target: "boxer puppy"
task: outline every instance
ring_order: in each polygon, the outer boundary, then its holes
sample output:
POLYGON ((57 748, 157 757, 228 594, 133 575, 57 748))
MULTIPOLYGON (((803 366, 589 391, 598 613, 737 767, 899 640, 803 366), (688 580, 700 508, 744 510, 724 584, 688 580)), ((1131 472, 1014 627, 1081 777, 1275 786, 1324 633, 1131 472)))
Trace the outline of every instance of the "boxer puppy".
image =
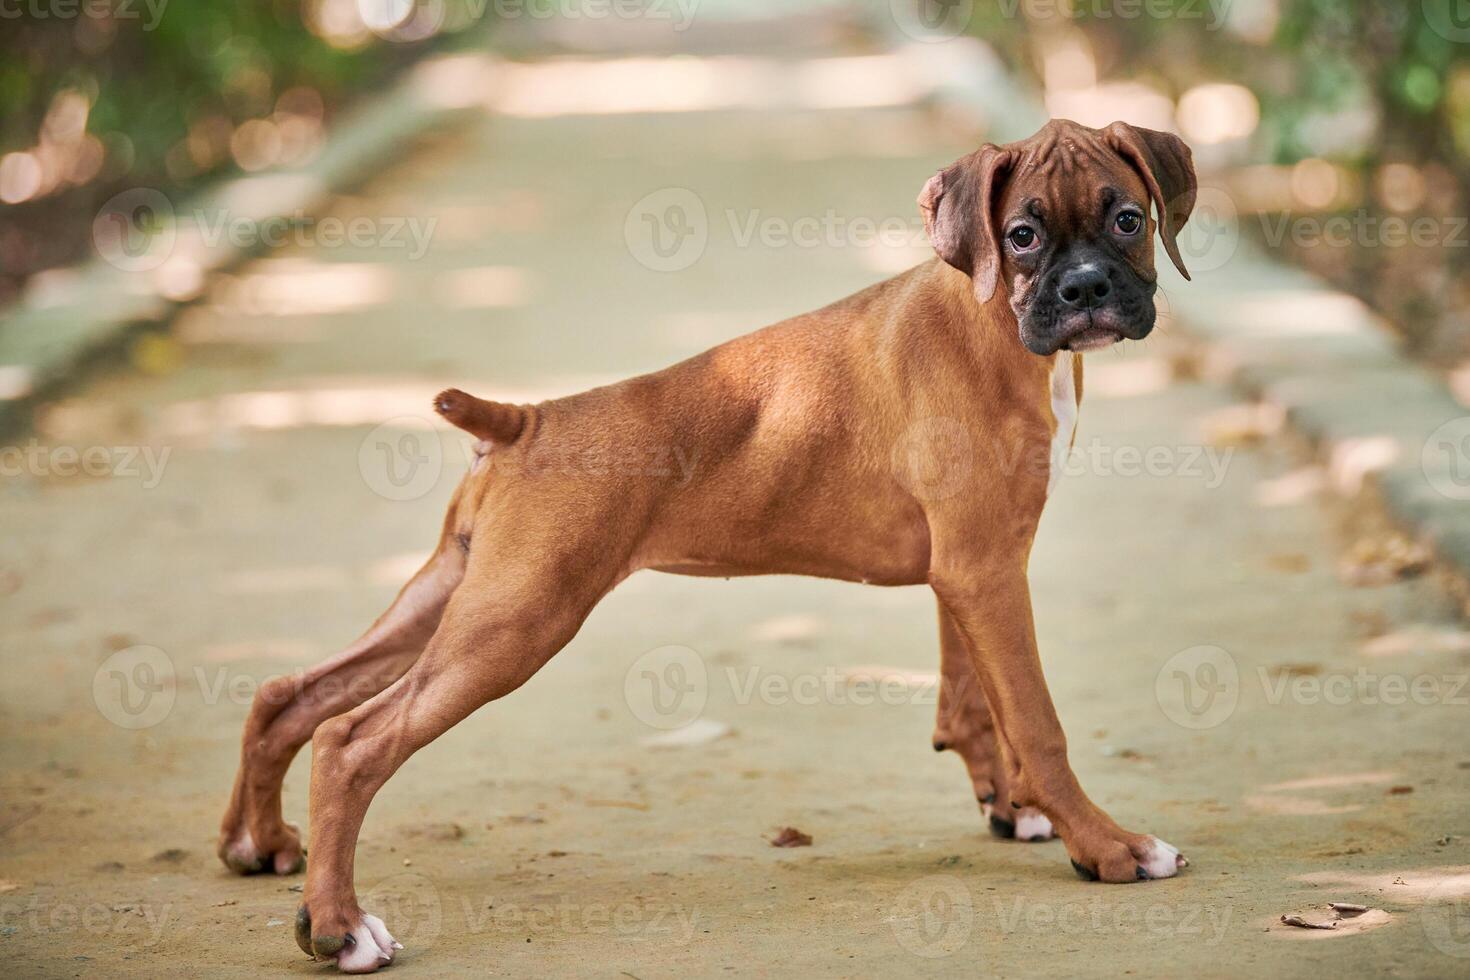
POLYGON ((237 872, 299 870, 305 855, 297 830, 283 820, 280 790, 290 760, 309 738, 314 745, 309 809, 314 843, 295 935, 304 952, 353 973, 375 970, 401 949, 381 921, 358 906, 353 884, 354 847, 369 803, 406 759, 478 708, 517 689, 573 637, 594 604, 639 569, 694 575, 805 574, 879 585, 929 585, 938 603, 943 680, 934 748, 958 752, 996 832, 1034 840, 1059 835, 1079 875, 1121 883, 1174 876, 1186 863, 1174 846, 1119 826, 1085 795, 1068 763, 1066 742, 1044 680, 1034 635, 1026 566, 1037 524, 1075 423, 1082 384, 1081 354, 1147 336, 1155 324, 1153 233, 1183 273, 1175 238, 1191 212, 1197 186, 1189 150, 1176 136, 1117 123, 1099 131, 1057 119, 1025 141, 982 147, 929 179, 918 200, 938 258, 829 306, 759 330, 660 372, 537 405, 503 405, 450 389, 436 398, 435 410, 478 440, 476 461, 455 492, 434 554, 362 639, 307 673, 263 685, 245 725, 241 765, 222 831, 219 855, 237 872), (693 469, 617 466, 618 461, 668 458, 673 450, 693 469))

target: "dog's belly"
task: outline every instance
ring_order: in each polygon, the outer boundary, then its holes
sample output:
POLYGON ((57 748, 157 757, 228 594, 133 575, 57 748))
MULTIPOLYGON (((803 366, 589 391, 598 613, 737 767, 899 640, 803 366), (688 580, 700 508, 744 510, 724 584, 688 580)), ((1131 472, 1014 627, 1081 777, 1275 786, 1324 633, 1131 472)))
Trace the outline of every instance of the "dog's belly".
POLYGON ((704 514, 701 519, 667 521, 646 543, 635 566, 674 574, 728 577, 768 574, 805 575, 881 585, 924 584, 929 570, 928 524, 916 506, 892 507, 868 506, 828 507, 819 499, 774 510, 755 510, 733 515, 704 514))
POLYGON ((725 578, 775 574, 803 575, 878 585, 890 586, 922 584, 926 581, 927 563, 916 561, 898 564, 868 564, 863 566, 847 565, 819 559, 803 561, 794 559, 783 563, 763 563, 759 565, 741 565, 719 562, 682 561, 648 566, 651 570, 672 574, 700 577, 721 577, 725 578))

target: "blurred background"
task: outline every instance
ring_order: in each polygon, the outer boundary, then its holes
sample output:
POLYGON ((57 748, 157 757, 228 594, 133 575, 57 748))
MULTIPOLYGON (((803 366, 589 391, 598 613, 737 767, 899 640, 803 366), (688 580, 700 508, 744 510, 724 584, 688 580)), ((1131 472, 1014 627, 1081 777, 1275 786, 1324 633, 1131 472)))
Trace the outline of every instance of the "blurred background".
MULTIPOLYGON (((806 579, 633 576, 598 606, 576 638, 522 690, 478 712, 405 765, 372 804, 357 853, 358 894, 406 946, 397 971, 531 976, 894 975, 1187 976, 1462 975, 1470 952, 1470 770, 1464 736, 1470 677, 1470 228, 1470 6, 1450 0, 0 0, 0 950, 23 976, 319 975, 289 939, 301 879, 232 876, 215 856, 246 716, 262 683, 318 664, 371 624, 430 551, 472 449, 429 405, 444 386, 529 403, 651 372, 766 324, 818 308, 933 257, 914 201, 928 176, 981 143, 1027 137, 1050 115, 1176 130, 1193 146, 1203 190, 1180 244, 1193 281, 1160 262, 1159 327, 1145 340, 1089 355, 1078 439, 1042 521, 1030 567, 1039 643, 1078 778, 1120 824, 1179 844, 1193 865, 1173 881, 1099 892, 1075 877, 1059 844, 994 839, 955 754, 933 752, 938 635, 932 594, 806 579), (1317 932, 1283 926, 1282 914, 1322 915, 1326 900, 1369 905, 1375 914, 1317 932), (789 826, 812 844, 772 847, 789 826)), ((918 430, 894 452, 895 479, 943 479, 956 456, 918 430)), ((285 778, 284 813, 310 840, 305 749, 285 778)), ((622 459, 632 478, 685 479, 703 459, 622 459)))
MULTIPOLYGON (((1178 131, 1191 142, 1202 165, 1223 175, 1236 205, 1247 215, 1343 216, 1374 227, 1387 217, 1445 219, 1464 213, 1470 149, 1470 22, 1460 17, 1458 0, 1366 4, 1348 0, 950 0, 926 2, 897 20, 913 32, 968 33, 985 40, 1012 73, 1043 96, 1049 113, 1099 125, 1125 114, 1136 122, 1178 131)), ((38 2, 8 7, 0 54, 0 305, 14 300, 31 275, 85 258, 91 249, 91 221, 104 201, 135 185, 183 192, 223 174, 301 164, 319 149, 324 124, 425 53, 452 45, 468 30, 496 30, 498 20, 520 23, 529 7, 510 0, 285 0, 242 4, 157 0, 77 0, 53 10, 38 2)), ((1465 235, 1436 234, 1401 247, 1379 248, 1372 236, 1356 233, 1335 247, 1312 247, 1289 233, 1271 246, 1384 312, 1411 350, 1437 365, 1453 365, 1470 354, 1470 283, 1465 235)), ((824 19, 835 37, 852 41, 883 16, 882 3, 810 3, 786 6, 824 19)), ((1245 222, 1247 234, 1270 237, 1273 223, 1245 222)))

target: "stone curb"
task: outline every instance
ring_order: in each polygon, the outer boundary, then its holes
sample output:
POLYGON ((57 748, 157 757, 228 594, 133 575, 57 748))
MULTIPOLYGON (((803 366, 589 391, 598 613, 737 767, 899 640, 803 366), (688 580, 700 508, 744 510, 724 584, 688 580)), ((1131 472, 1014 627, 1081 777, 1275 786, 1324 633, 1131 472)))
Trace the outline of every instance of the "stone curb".
MULTIPOLYGON (((1328 468, 1335 485, 1350 492, 1365 485, 1373 489, 1391 519, 1428 546, 1464 581, 1470 581, 1470 407, 1456 401, 1446 385, 1401 353, 1387 324, 1362 302, 1238 239, 1213 243, 1188 283, 1171 267, 1161 269, 1162 312, 1187 336, 1203 344, 1205 376, 1280 408, 1289 427, 1306 439, 1328 468)), ((976 38, 960 37, 936 43, 921 43, 882 24, 879 31, 933 88, 935 102, 949 112, 974 119, 996 143, 1027 137, 1049 118, 1037 98, 1008 75, 994 53, 976 38)))
POLYGON ((461 52, 431 55, 411 68, 384 93, 364 100, 331 129, 320 152, 305 166, 223 180, 177 206, 163 193, 143 187, 118 196, 125 202, 170 212, 172 232, 159 235, 141 249, 124 254, 122 263, 108 262, 94 245, 94 257, 78 267, 41 274, 16 305, 0 315, 0 437, 10 437, 30 426, 35 405, 122 348, 137 331, 164 324, 199 291, 208 273, 231 268, 266 246, 236 242, 206 224, 221 215, 253 226, 318 213, 333 195, 359 184, 405 143, 470 107, 493 71, 493 62, 487 54, 461 52))

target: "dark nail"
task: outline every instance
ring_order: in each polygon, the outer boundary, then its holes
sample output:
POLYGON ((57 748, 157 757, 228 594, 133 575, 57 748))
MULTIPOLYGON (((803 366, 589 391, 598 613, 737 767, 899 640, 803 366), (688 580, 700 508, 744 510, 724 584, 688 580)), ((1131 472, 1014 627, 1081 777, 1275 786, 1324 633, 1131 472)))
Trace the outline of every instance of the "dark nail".
POLYGON ((1011 821, 1003 818, 997 815, 992 814, 989 819, 989 824, 991 833, 998 838, 1007 839, 1013 839, 1015 835, 1015 824, 1011 821))
POLYGON ((1136 869, 1136 875, 1138 880, 1149 880, 1149 876, 1143 866, 1139 865, 1136 869))
POLYGON ((311 922, 309 909, 303 904, 298 910, 295 921, 295 938, 298 945, 309 957, 314 957, 311 942, 310 926, 311 922))
POLYGON ((1086 868, 1075 860, 1071 860, 1071 864, 1078 876, 1087 881, 1098 881, 1098 875, 1094 872, 1086 868))
POLYGON ((939 752, 943 752, 949 747, 947 742, 941 741, 936 741, 932 743, 934 751, 939 752))

